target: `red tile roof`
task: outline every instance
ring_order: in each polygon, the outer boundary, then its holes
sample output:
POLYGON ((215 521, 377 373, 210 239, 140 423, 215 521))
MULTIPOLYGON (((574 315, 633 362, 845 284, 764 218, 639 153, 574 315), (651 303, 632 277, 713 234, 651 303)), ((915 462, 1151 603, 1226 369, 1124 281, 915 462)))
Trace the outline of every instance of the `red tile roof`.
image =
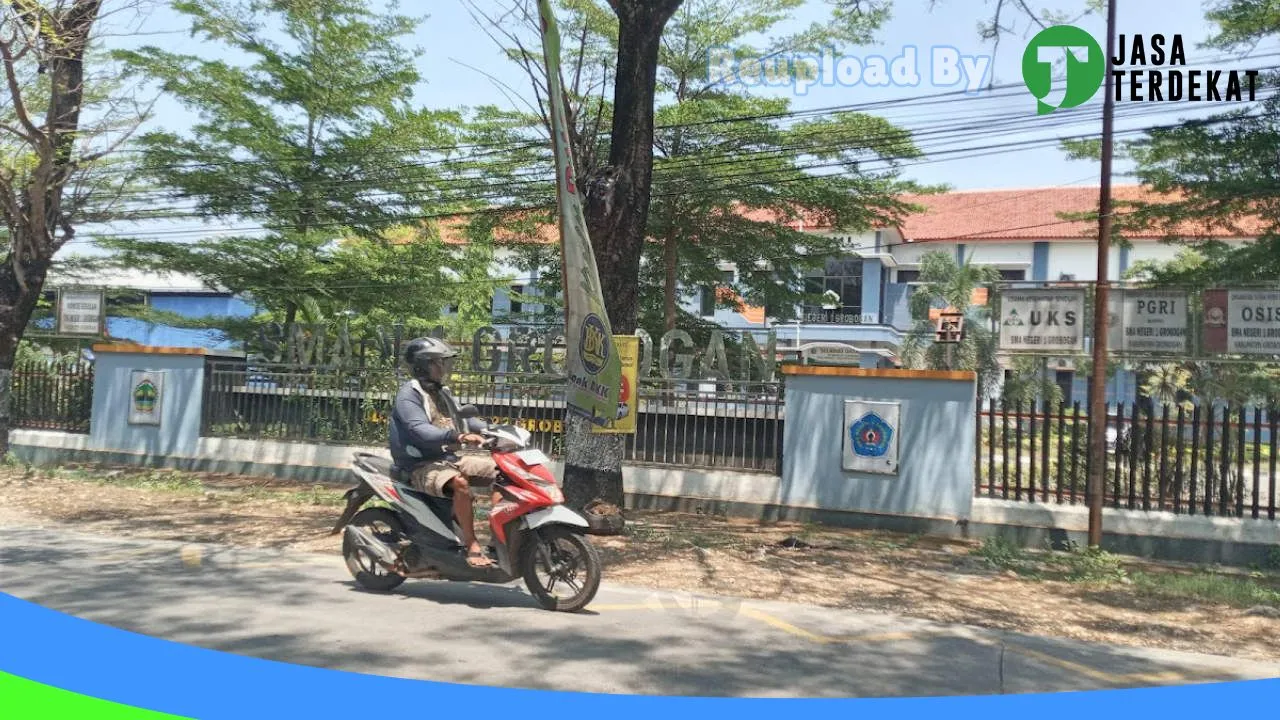
MULTIPOLYGON (((1095 187, 1056 187, 948 192, 935 195, 907 195, 902 200, 923 207, 923 211, 906 216, 898 228, 907 242, 959 242, 1094 239, 1097 231, 1096 221, 1062 220, 1061 213, 1079 214, 1097 212, 1099 190, 1095 187)), ((797 217, 784 217, 776 211, 764 209, 739 209, 740 214, 748 220, 759 222, 779 221, 796 230, 813 231, 832 230, 830 219, 818 213, 797 211, 797 217)), ((1237 219, 1238 230, 1184 223, 1177 230, 1183 237, 1251 238, 1261 235, 1264 225, 1256 216, 1237 219)), ((1117 185, 1112 189, 1119 219, 1129 212, 1124 203, 1135 201, 1156 202, 1177 200, 1177 196, 1162 196, 1139 185, 1117 185)), ((438 221, 442 236, 449 245, 466 243, 463 229, 468 218, 460 217, 438 221)), ((555 225, 546 224, 539 227, 535 242, 546 244, 559 243, 559 233, 555 225)), ((1122 235, 1131 238, 1157 238, 1165 236, 1163 232, 1123 230, 1122 235)), ((497 234, 500 241, 518 241, 523 239, 500 225, 497 234)))
MULTIPOLYGON (((924 211, 907 216, 899 229, 908 242, 950 241, 1095 239, 1097 235, 1097 221, 1066 221, 1060 214, 1096 213, 1099 205, 1099 189, 1095 187, 1057 187, 983 191, 959 191, 936 195, 915 195, 905 197, 907 201, 924 207, 924 211)), ((1255 237, 1262 232, 1262 222, 1254 216, 1238 219, 1239 233, 1220 227, 1208 227, 1188 222, 1177 227, 1182 236, 1255 237)), ((1152 203, 1169 202, 1179 199, 1176 195, 1163 196, 1139 185, 1122 185, 1112 187, 1118 219, 1131 211, 1124 203, 1138 201, 1152 203)), ((1121 233, 1128 238, 1157 238, 1165 236, 1161 231, 1125 230, 1121 233)))

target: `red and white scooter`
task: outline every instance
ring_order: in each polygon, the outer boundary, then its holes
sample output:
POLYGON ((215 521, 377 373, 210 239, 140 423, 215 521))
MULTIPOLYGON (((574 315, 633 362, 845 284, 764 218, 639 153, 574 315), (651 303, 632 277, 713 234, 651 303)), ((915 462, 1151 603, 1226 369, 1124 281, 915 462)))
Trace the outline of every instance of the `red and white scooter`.
MULTIPOLYGON (((359 584, 374 591, 390 591, 410 577, 502 584, 521 578, 543 608, 558 611, 579 611, 592 601, 598 589, 602 571, 599 553, 586 537, 594 528, 583 516, 563 504, 564 498, 543 451, 529 447, 530 432, 515 425, 490 425, 479 434, 488 438, 482 447, 489 450, 500 472, 494 487, 504 499, 490 511, 489 521, 493 545, 488 549, 494 565, 478 568, 468 565, 460 528, 454 519, 451 500, 435 498, 411 488, 406 477, 386 458, 364 453, 355 454, 351 468, 361 482, 345 494, 347 505, 332 533, 345 530, 343 552, 348 568, 359 584), (362 507, 374 497, 389 506, 362 507)), ((479 409, 469 405, 459 408, 461 418, 478 417, 479 409)))

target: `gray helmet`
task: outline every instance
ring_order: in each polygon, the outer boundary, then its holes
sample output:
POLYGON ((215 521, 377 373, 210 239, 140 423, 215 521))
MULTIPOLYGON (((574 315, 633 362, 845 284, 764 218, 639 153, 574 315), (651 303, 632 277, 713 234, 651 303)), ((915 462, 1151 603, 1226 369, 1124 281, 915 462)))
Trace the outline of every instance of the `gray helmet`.
POLYGON ((403 356, 406 363, 415 375, 424 376, 428 374, 428 369, 433 361, 451 359, 457 357, 459 353, 454 348, 444 341, 430 337, 421 337, 412 340, 406 345, 403 356))

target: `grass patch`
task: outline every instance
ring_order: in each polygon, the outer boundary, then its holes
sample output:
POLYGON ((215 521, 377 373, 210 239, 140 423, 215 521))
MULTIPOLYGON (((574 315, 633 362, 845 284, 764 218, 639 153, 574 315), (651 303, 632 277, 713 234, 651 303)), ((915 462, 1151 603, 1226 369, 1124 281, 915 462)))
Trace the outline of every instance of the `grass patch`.
POLYGON ((996 569, 1015 573, 1028 578, 1035 579, 1040 578, 1040 569, 1039 565, 1024 548, 1005 538, 998 536, 985 538, 981 546, 973 550, 972 554, 982 558, 988 565, 996 569))
POLYGON ((1071 582, 1108 584, 1129 580, 1128 574, 1121 559, 1117 556, 1099 548, 1080 549, 1073 544, 1067 553, 1060 555, 1051 555, 1045 562, 1061 572, 1063 579, 1071 582))
POLYGON ((1158 597, 1182 599, 1229 605, 1238 608, 1250 608, 1262 605, 1280 608, 1280 589, 1260 582, 1258 577, 1231 576, 1205 571, 1190 574, 1174 573, 1133 573, 1132 578, 1134 589, 1141 593, 1158 597))

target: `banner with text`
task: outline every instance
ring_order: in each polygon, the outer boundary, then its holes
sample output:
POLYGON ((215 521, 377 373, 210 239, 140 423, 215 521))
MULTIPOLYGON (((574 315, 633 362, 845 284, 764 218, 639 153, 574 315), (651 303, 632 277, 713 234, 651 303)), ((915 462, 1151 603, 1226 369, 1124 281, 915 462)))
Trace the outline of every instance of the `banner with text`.
POLYGON ((570 411, 588 418, 595 425, 603 425, 616 418, 620 390, 621 366, 602 296, 599 277, 579 195, 569 139, 560 72, 560 39, 556 22, 548 0, 539 0, 542 38, 548 81, 548 103, 551 109, 552 141, 556 167, 559 222, 564 263, 566 319, 567 406, 570 411))
POLYGON ((636 336, 620 336, 614 336, 614 343, 617 348, 622 370, 618 405, 616 416, 604 425, 592 427, 592 433, 609 434, 635 434, 637 426, 640 352, 640 338, 636 336))
POLYGON ((1206 352, 1248 355, 1280 355, 1280 290, 1240 290, 1212 289, 1204 292, 1204 348, 1206 352))
POLYGON ((1083 289, 1037 289, 1003 290, 1000 295, 1000 349, 1008 351, 1080 351, 1084 348, 1085 293, 1083 289))
POLYGON ((1110 308, 1108 346, 1113 352, 1168 353, 1182 356, 1191 352, 1188 340, 1188 298, 1185 292, 1160 290, 1113 288, 1108 295, 1110 308))

